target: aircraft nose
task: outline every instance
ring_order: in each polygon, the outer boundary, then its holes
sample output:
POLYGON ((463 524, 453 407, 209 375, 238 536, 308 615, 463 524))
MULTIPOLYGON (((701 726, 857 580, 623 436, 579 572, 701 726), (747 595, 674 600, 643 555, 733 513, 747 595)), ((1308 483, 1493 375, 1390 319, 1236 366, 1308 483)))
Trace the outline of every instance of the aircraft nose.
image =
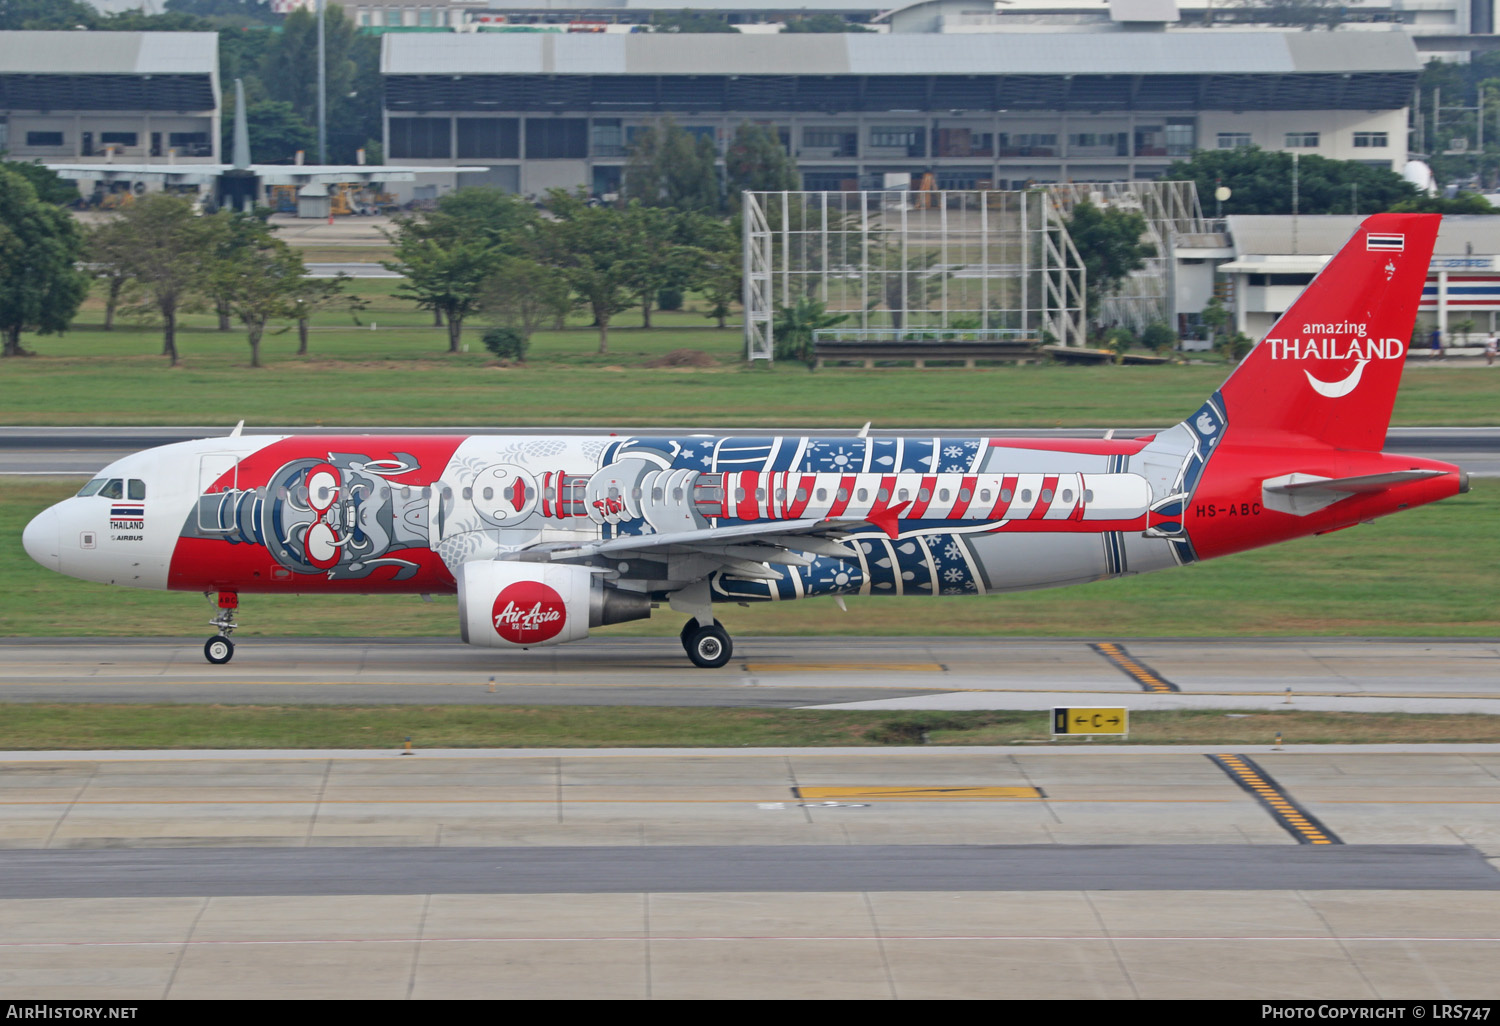
POLYGON ((39 514, 28 523, 23 532, 23 546, 27 554, 40 565, 52 571, 60 571, 59 516, 55 507, 46 510, 39 514))

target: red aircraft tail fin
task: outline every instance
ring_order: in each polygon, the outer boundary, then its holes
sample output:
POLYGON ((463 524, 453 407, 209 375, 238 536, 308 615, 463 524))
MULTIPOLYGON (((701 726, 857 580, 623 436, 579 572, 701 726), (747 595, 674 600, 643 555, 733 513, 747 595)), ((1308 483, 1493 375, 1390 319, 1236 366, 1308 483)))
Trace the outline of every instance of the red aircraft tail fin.
POLYGON ((1383 446, 1441 217, 1433 214, 1380 214, 1369 217, 1238 367, 1221 390, 1230 427, 1237 432, 1250 429, 1303 435, 1338 448, 1378 451, 1383 446))

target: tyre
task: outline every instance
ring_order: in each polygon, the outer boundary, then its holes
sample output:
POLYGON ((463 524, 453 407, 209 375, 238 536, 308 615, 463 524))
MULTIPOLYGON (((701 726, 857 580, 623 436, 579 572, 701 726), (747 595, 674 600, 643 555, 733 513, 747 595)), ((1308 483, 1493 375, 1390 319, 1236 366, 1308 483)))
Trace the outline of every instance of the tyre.
POLYGON ((727 664, 732 655, 732 643, 727 633, 717 624, 712 627, 698 629, 689 636, 686 646, 689 658, 699 668, 718 668, 727 664))
POLYGON ((206 641, 204 645, 204 653, 207 660, 211 663, 217 665, 228 663, 233 656, 234 644, 227 636, 217 636, 206 641))

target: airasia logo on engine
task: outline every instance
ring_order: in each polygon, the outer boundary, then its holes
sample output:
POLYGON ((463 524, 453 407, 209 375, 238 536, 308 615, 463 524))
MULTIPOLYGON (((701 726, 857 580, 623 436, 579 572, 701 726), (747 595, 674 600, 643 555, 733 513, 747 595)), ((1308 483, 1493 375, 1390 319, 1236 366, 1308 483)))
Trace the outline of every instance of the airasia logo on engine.
POLYGON ((560 595, 551 587, 539 582, 516 582, 503 589, 496 598, 492 608, 492 625, 501 638, 514 644, 534 644, 551 639, 562 631, 566 622, 566 606, 560 595))

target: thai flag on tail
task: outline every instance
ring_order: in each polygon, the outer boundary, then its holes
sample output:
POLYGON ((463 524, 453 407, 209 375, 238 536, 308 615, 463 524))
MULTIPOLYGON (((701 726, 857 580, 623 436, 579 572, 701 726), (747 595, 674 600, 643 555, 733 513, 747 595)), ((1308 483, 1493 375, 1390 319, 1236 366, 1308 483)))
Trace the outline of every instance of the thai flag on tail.
POLYGON ((142 520, 144 516, 144 505, 140 503, 113 503, 111 507, 110 517, 111 521, 128 520, 142 520))
POLYGON ((1371 233, 1367 235, 1366 246, 1367 251, 1404 251, 1404 234, 1392 233, 1371 233))

